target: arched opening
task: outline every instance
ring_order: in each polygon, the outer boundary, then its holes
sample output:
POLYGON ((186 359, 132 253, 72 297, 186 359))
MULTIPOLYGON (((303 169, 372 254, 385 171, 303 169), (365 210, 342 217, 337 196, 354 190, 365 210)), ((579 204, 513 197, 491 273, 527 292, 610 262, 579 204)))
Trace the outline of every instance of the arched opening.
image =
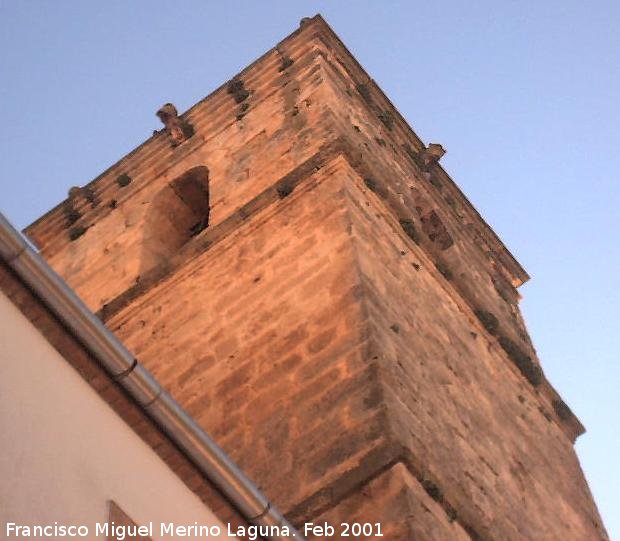
POLYGON ((208 169, 204 166, 199 166, 191 169, 175 179, 159 191, 151 202, 145 221, 142 255, 140 269, 141 274, 163 262, 176 252, 193 237, 209 226, 209 188, 208 169))
POLYGON ((194 236, 207 227, 209 223, 209 211, 210 213, 209 201, 208 169, 202 166, 198 166, 188 171, 169 184, 175 194, 185 206, 189 212, 187 215, 187 223, 183 225, 189 224, 186 231, 190 236, 194 236))

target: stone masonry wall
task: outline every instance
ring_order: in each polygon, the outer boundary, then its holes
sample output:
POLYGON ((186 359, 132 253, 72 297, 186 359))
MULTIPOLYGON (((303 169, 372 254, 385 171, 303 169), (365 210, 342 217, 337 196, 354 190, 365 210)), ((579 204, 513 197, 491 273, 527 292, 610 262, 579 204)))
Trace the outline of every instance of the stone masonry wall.
POLYGON ((389 405, 393 434, 407 450, 405 459, 420 478, 434 488, 460 521, 484 540, 523 539, 605 539, 604 534, 570 442, 562 431, 540 411, 536 392, 505 357, 505 353, 478 320, 470 307, 453 294, 453 286, 436 268, 419 247, 403 234, 399 227, 359 178, 349 184, 353 235, 371 332, 371 357, 378 366, 385 400, 389 405), (583 502, 589 502, 587 512, 583 502))
POLYGON ((296 505, 329 483, 335 481, 361 457, 382 443, 383 409, 373 402, 378 383, 363 359, 365 343, 361 293, 347 221, 347 207, 342 170, 346 163, 341 159, 328 164, 297 187, 292 194, 263 211, 232 234, 162 282, 110 319, 108 325, 185 408, 284 510, 296 505))
MULTIPOLYGON (((406 464, 416 490, 442 496, 440 505, 427 494, 427 503, 408 492, 406 499, 442 508, 448 525, 455 521, 462 531, 485 540, 534 538, 605 539, 593 524, 597 511, 584 512, 581 502, 590 499, 570 443, 560 429, 539 411, 534 390, 521 376, 422 250, 408 238, 383 204, 344 159, 336 158, 296 186, 291 194, 269 206, 234 232, 111 317, 108 324, 138 357, 275 502, 299 522, 329 515, 331 508, 361 492, 386 464, 406 464)), ((386 504, 382 496, 374 503, 383 509, 386 504)))

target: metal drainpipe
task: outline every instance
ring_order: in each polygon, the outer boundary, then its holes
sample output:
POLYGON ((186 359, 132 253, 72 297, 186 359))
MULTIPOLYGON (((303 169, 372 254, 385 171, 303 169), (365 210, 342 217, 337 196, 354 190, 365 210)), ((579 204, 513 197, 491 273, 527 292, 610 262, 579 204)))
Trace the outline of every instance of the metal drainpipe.
POLYGON ((74 292, 29 245, 23 235, 16 230, 0 212, 0 256, 68 328, 74 335, 93 355, 115 381, 119 383, 176 444, 182 449, 204 475, 218 487, 250 523, 261 526, 278 526, 279 533, 287 526, 290 535, 269 535, 265 537, 271 541, 304 540, 301 535, 229 458, 226 454, 194 420, 161 386, 148 370, 142 366, 124 346, 85 305, 74 292))

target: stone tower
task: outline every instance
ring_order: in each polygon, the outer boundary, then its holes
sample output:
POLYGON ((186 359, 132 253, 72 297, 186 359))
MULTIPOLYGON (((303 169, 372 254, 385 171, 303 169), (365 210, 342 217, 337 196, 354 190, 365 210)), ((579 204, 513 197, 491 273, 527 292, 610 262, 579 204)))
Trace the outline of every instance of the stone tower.
POLYGON ((590 541, 607 538, 572 446, 583 427, 544 376, 519 311, 517 289, 529 277, 439 164, 441 146, 424 145, 319 15, 303 21, 301 28, 180 117, 170 103, 157 112, 166 127, 83 188, 73 188, 68 199, 26 229, 44 257, 293 522, 380 522, 385 540, 590 541))

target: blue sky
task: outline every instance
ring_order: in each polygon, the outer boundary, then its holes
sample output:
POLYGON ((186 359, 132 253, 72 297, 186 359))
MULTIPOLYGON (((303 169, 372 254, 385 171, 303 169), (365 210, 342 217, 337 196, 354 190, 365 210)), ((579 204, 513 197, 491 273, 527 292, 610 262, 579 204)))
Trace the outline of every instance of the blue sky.
POLYGON ((0 0, 0 100, 2 104, 0 209, 20 228, 65 198, 69 186, 85 184, 161 127, 153 112, 169 100, 184 111, 293 31, 301 17, 320 12, 425 142, 439 142, 449 151, 441 163, 533 277, 521 290, 523 311, 547 376, 589 430, 575 445, 611 538, 620 539, 620 503, 616 494, 620 483, 620 371, 618 353, 620 293, 615 285, 620 269, 619 95, 620 87, 620 3, 611 1, 347 2, 305 2, 109 1, 105 2, 0 0))

